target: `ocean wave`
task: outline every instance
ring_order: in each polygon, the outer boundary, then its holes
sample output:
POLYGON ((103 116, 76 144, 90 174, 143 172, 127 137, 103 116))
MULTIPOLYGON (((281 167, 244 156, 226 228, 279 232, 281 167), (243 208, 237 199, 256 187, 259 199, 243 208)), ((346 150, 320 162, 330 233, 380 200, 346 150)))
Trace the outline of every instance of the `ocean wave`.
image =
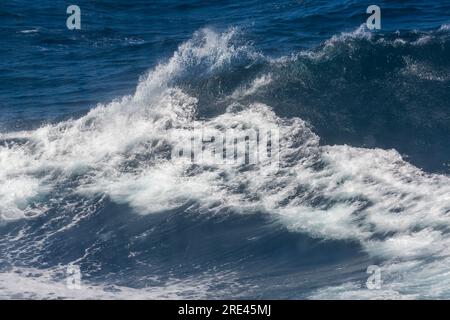
MULTIPOLYGON (((431 291, 438 283, 435 277, 429 281, 418 278, 449 272, 448 264, 450 233, 450 179, 447 175, 427 173, 405 161, 397 151, 377 148, 358 148, 345 145, 321 145, 319 137, 307 123, 298 117, 281 117, 267 104, 252 100, 254 95, 272 85, 281 74, 272 69, 270 73, 258 74, 245 85, 233 89, 220 100, 229 104, 217 115, 204 119, 198 118, 200 99, 179 85, 180 80, 194 72, 197 78, 214 74, 238 61, 262 61, 262 65, 275 63, 246 45, 236 45, 236 29, 221 34, 205 29, 180 46, 171 59, 158 65, 141 79, 134 94, 95 108, 81 118, 44 126, 36 130, 0 134, 0 215, 5 222, 37 218, 55 210, 61 215, 66 214, 66 206, 81 202, 84 212, 100 204, 98 199, 107 198, 116 203, 129 205, 137 214, 152 214, 194 205, 198 213, 217 215, 226 212, 248 214, 263 212, 273 216, 290 230, 321 239, 356 241, 370 255, 386 261, 382 265, 392 276, 389 291, 376 293, 379 298, 408 296, 445 296, 449 287, 431 291), (192 127, 201 127, 222 131, 233 130, 238 133, 249 128, 276 129, 280 131, 280 162, 278 170, 272 172, 264 162, 244 168, 238 165, 224 166, 216 163, 194 164, 182 158, 170 158, 170 149, 188 144, 192 127), (412 278, 400 281, 398 273, 412 278)), ((354 41, 376 41, 360 27, 356 32, 336 37, 325 43, 320 52, 322 61, 330 58, 330 48, 343 45, 356 51, 354 41)), ((323 290, 316 297, 348 297, 355 283, 323 290)), ((298 68, 298 58, 287 66, 298 68)), ((0 275, 0 283, 12 275, 0 275)), ((93 289, 92 297, 97 296, 97 290, 93 289)), ((409 67, 409 72, 419 69, 409 67)), ((180 291, 177 287, 169 292, 180 291)), ((28 282, 26 277, 18 280, 28 282)))

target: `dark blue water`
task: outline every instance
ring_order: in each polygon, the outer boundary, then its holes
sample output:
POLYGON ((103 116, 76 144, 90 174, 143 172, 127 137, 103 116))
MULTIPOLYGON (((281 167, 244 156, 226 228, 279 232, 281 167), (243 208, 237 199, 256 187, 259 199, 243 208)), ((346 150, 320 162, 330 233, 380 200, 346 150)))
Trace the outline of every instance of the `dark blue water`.
POLYGON ((450 297, 450 280, 439 278, 448 265, 446 245, 450 235, 448 174, 450 159, 450 2, 446 1, 233 1, 49 1, 7 0, 0 4, 0 212, 0 297, 123 298, 144 297, 273 298, 347 297, 351 298, 450 297), (163 130, 173 130, 192 104, 195 110, 191 118, 232 127, 242 122, 244 127, 255 121, 280 126, 287 140, 282 145, 282 170, 266 181, 259 181, 260 174, 255 168, 234 171, 198 166, 181 169, 170 161, 162 164, 154 159, 165 156, 172 142, 165 140, 163 130), (65 290, 65 267, 71 263, 80 266, 87 290, 65 290), (366 289, 367 266, 379 264, 387 273, 381 291, 366 289), (66 29, 66 8, 73 3, 81 7, 81 30, 66 29), (382 29, 370 31, 365 26, 368 5, 380 6, 382 29), (256 104, 264 104, 273 115, 268 116, 265 107, 245 114, 256 104), (243 114, 230 111, 238 105, 243 114), (30 281, 35 289, 24 290, 30 281))

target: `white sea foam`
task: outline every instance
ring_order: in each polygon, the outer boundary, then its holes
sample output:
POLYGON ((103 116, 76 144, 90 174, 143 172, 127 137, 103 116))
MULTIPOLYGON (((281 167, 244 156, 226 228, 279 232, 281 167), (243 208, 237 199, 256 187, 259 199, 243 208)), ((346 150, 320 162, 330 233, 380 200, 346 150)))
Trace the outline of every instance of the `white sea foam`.
POLYGON ((20 31, 20 33, 27 34, 34 33, 38 33, 40 29, 39 28, 35 28, 33 29, 29 29, 20 31))
MULTIPOLYGON (((220 68, 240 54, 254 55, 244 46, 233 45, 235 30, 221 35, 205 29, 181 47, 167 63, 160 64, 141 80, 134 95, 125 97, 108 105, 99 105, 82 118, 45 126, 33 131, 1 134, 0 140, 25 139, 27 143, 11 142, 0 144, 0 212, 2 219, 22 219, 45 213, 48 200, 57 190, 87 198, 97 195, 107 196, 116 202, 129 204, 139 215, 159 212, 194 202, 199 206, 199 212, 219 213, 225 208, 243 213, 266 212, 275 216, 291 230, 326 239, 340 239, 356 241, 371 255, 386 260, 384 267, 390 275, 384 291, 370 292, 372 297, 416 297, 427 291, 431 297, 447 294, 450 286, 440 275, 449 273, 450 181, 449 176, 426 173, 408 163, 394 150, 366 149, 347 146, 319 146, 319 139, 302 119, 280 119, 269 106, 255 102, 239 108, 229 108, 225 113, 200 123, 195 117, 198 100, 173 85, 173 80, 192 66, 205 66, 205 72, 220 68), (219 130, 244 130, 248 128, 278 128, 280 132, 280 169, 276 172, 270 171, 264 163, 243 170, 238 166, 210 165, 193 167, 189 161, 161 156, 166 149, 188 142, 190 127, 200 125, 219 130)), ((353 283, 318 291, 317 297, 350 297, 368 292, 353 283)), ((268 78, 261 77, 239 92, 240 96, 268 85, 268 78)))
POLYGON ((441 26, 439 30, 446 30, 444 31, 450 30, 450 24, 445 24, 441 26))
POLYGON ((373 35, 373 33, 367 28, 366 24, 361 24, 357 29, 349 32, 343 32, 338 35, 333 36, 328 40, 324 43, 327 45, 333 45, 337 43, 341 43, 347 41, 347 40, 358 39, 364 39, 368 40, 372 39, 373 35))
POLYGON ((263 88, 269 85, 272 81, 273 80, 271 74, 264 74, 261 76, 256 78, 247 86, 236 89, 231 96, 232 99, 237 99, 245 97, 252 95, 263 88))
POLYGON ((439 70, 435 70, 432 66, 426 63, 413 60, 412 58, 406 57, 405 59, 406 65, 402 72, 404 75, 416 77, 423 80, 436 81, 442 82, 450 80, 449 72, 443 68, 439 70))
POLYGON ((152 280, 156 285, 142 288, 134 288, 111 284, 97 284, 86 282, 81 278, 80 288, 70 288, 66 282, 65 270, 60 268, 48 269, 22 268, 15 268, 8 272, 0 273, 0 299, 54 299, 77 300, 81 299, 106 300, 116 299, 139 300, 146 299, 159 300, 204 299, 212 296, 217 297, 233 295, 238 287, 234 282, 235 275, 231 273, 205 273, 195 277, 184 279, 171 278, 163 281, 155 277, 152 280), (222 285, 222 289, 219 292, 215 286, 222 285))

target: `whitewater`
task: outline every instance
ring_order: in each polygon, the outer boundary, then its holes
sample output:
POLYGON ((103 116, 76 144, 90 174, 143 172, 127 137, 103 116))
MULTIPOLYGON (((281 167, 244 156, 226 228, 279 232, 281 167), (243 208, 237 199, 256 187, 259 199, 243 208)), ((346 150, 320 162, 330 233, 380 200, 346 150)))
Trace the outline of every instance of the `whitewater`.
MULTIPOLYGON (((179 279, 175 276, 158 284, 145 287, 87 283, 84 291, 70 291, 63 285, 63 265, 35 267, 33 253, 42 250, 55 235, 68 232, 100 210, 106 201, 129 207, 136 216, 154 215, 178 210, 212 219, 223 216, 264 214, 291 233, 300 233, 322 241, 339 241, 356 244, 371 259, 376 260, 383 271, 383 287, 379 290, 367 290, 364 282, 354 281, 318 288, 309 293, 307 298, 367 298, 371 299, 450 298, 450 178, 447 174, 429 173, 409 163, 398 151, 375 148, 359 148, 348 145, 324 145, 309 123, 297 117, 281 117, 271 106, 259 101, 257 94, 279 81, 278 69, 302 59, 317 61, 330 59, 336 47, 346 46, 350 50, 356 39, 393 47, 425 45, 427 38, 415 42, 372 38, 370 33, 361 26, 356 31, 333 37, 318 50, 280 58, 270 58, 238 40, 241 35, 236 28, 222 33, 204 28, 180 46, 171 58, 158 64, 139 80, 135 93, 95 107, 82 117, 45 125, 33 130, 0 132, 0 222, 3 227, 23 221, 44 221, 37 231, 26 224, 7 233, 2 240, 2 260, 9 266, 0 273, 0 297, 63 298, 203 298, 241 294, 257 288, 239 288, 239 275, 233 272, 208 272, 201 277, 179 279), (280 131, 280 161, 278 171, 269 170, 265 162, 249 166, 191 163, 185 159, 170 157, 171 150, 189 143, 191 126, 201 126, 215 130, 240 132, 250 128, 280 131), (212 77, 237 62, 247 65, 262 64, 270 66, 227 94, 220 96, 218 106, 211 110, 182 83, 193 71, 199 79, 212 77), (226 289, 213 289, 212 282, 221 282, 226 289), (207 109, 211 116, 200 117, 207 109)), ((409 60, 403 73, 442 82, 445 76, 409 60)), ((81 263, 91 252, 87 250, 71 262, 81 263)))

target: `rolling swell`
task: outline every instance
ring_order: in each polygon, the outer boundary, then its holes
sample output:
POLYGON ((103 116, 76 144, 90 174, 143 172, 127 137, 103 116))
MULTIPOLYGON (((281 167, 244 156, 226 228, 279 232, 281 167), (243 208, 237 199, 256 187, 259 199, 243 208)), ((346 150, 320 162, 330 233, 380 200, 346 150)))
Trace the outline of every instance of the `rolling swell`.
MULTIPOLYGON (((63 280, 64 266, 72 262, 80 265, 89 284, 89 294, 95 297, 228 297, 233 296, 261 298, 338 297, 447 297, 449 285, 439 275, 448 271, 448 257, 450 194, 449 176, 428 172, 444 170, 438 166, 448 151, 441 134, 449 132, 442 101, 448 101, 448 85, 448 33, 445 28, 431 32, 372 36, 361 28, 354 32, 334 37, 316 49, 277 59, 264 56, 242 41, 236 29, 220 34, 207 29, 197 32, 191 40, 181 45, 170 59, 151 70, 139 83, 135 94, 95 108, 81 118, 44 126, 36 130, 0 134, 0 161, 2 165, 0 194, 2 270, 1 285, 10 288, 7 278, 27 283, 28 274, 39 275, 32 282, 31 296, 48 296, 51 284, 63 280), (170 148, 188 142, 186 124, 233 130, 255 127, 280 129, 280 171, 269 171, 264 163, 245 170, 236 166, 196 165, 168 157, 170 148), (424 171, 405 161, 397 151, 385 149, 395 147, 421 165, 420 153, 405 140, 413 132, 419 132, 427 148, 436 147, 438 160, 430 164, 432 170, 424 171), (382 265, 387 277, 382 291, 364 290, 365 268, 374 262, 382 265), (432 118, 437 133, 426 135, 429 123, 423 121, 425 113, 432 118), (438 69, 431 61, 442 61, 438 69)), ((57 286, 53 295, 70 298, 73 294, 57 286)))
POLYGON ((202 113, 209 115, 222 112, 230 100, 225 98, 231 95, 233 99, 247 103, 257 100, 271 106, 278 115, 285 117, 299 117, 312 125, 324 144, 349 144, 362 147, 394 148, 407 157, 414 164, 428 171, 444 173, 448 171, 450 147, 446 140, 450 133, 449 120, 446 102, 450 101, 449 91, 450 79, 450 35, 446 24, 435 31, 404 31, 386 34, 372 34, 362 26, 354 31, 335 36, 315 48, 277 59, 254 58, 250 61, 242 59, 235 69, 224 70, 219 77, 211 77, 201 80, 196 79, 193 89, 191 79, 183 87, 201 100, 202 113), (223 105, 220 101, 217 97, 223 97, 223 105), (257 87, 251 90, 252 85, 257 87))

